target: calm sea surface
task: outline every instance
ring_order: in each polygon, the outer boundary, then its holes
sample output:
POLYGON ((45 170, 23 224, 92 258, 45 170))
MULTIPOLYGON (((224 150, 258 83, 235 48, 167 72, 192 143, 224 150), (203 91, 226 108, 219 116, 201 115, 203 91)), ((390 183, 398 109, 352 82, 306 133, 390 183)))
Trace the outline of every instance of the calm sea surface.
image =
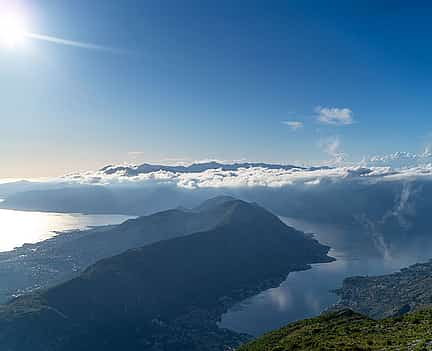
POLYGON ((16 247, 19 247, 26 243, 36 243, 50 238, 56 235, 56 232, 66 231, 76 229, 85 229, 94 226, 118 224, 126 220, 131 217, 120 215, 93 215, 53 213, 7 210, 0 210, 0 251, 6 251, 11 250, 16 247))
POLYGON ((222 316, 220 326, 240 332, 244 332, 256 336, 281 327, 290 322, 318 315, 326 308, 337 302, 337 296, 329 291, 342 286, 343 278, 359 275, 376 275, 390 273, 412 264, 428 260, 432 256, 427 252, 421 255, 420 251, 396 257, 378 257, 365 252, 361 254, 345 250, 345 245, 341 244, 340 238, 347 237, 347 233, 339 233, 341 228, 329 226, 315 225, 292 219, 281 218, 285 223, 305 232, 313 232, 319 241, 333 248, 328 255, 336 258, 336 262, 313 265, 311 270, 291 273, 280 287, 268 290, 240 303, 222 316))

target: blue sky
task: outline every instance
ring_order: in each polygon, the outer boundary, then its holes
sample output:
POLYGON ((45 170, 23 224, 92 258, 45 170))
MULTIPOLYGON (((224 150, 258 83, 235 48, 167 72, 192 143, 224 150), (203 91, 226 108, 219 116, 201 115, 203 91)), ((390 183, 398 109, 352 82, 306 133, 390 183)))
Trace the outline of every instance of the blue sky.
MULTIPOLYGON (((430 117, 432 69, 431 23, 432 7, 425 1, 229 1, 71 0, 16 1, 14 8, 27 15, 29 30, 35 33, 113 48, 118 51, 94 50, 28 39, 24 45, 13 49, 0 47, 0 151, 0 177, 31 177, 56 175, 75 170, 94 169, 109 163, 150 161, 161 162, 191 161, 204 159, 323 163, 343 153, 347 160, 360 160, 363 156, 403 151, 420 152, 431 140, 432 121, 430 117)), ((9 9, 11 1, 0 1, 0 7, 9 9)))

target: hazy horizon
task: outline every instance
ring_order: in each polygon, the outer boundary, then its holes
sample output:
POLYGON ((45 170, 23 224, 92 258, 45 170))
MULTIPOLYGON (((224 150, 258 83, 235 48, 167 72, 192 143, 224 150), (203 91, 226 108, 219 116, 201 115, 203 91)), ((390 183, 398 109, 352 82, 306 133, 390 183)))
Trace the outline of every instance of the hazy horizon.
POLYGON ((180 5, 177 1, 77 1, 71 2, 0 0, 0 71, 2 92, 0 150, 0 178, 59 176, 71 172, 97 169, 108 164, 179 161, 190 163, 196 160, 211 159, 310 164, 354 162, 376 155, 387 155, 399 151, 419 154, 431 144, 432 123, 429 117, 430 95, 428 87, 430 79, 432 51, 427 43, 432 30, 429 25, 430 5, 421 2, 411 5, 398 1, 364 2, 348 3, 337 0, 330 3, 310 1, 277 1, 270 6, 262 1, 204 3, 191 0, 180 5))

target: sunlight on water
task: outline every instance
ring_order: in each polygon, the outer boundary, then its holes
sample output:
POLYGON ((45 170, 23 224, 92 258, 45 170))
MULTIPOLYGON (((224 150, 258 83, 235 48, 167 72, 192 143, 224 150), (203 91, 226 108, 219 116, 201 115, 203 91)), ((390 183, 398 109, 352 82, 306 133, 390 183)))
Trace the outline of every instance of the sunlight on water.
POLYGON ((56 235, 56 232, 77 229, 85 229, 92 226, 116 224, 120 223, 131 217, 120 215, 91 215, 32 212, 9 210, 0 210, 0 251, 7 251, 20 246, 26 243, 34 243, 48 239, 56 235))

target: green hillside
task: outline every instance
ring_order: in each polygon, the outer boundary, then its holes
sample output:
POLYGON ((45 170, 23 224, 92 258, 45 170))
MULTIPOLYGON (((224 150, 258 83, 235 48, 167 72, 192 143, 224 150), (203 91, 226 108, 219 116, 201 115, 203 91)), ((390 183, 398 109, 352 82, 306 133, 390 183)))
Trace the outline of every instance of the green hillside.
POLYGON ((373 320, 346 309, 324 314, 318 317, 293 323, 279 330, 270 333, 242 347, 237 351, 289 351, 293 350, 300 351, 315 351, 334 350, 338 351, 349 350, 404 350, 415 351, 432 350, 432 308, 416 312, 400 317, 389 318, 379 321, 373 320))

